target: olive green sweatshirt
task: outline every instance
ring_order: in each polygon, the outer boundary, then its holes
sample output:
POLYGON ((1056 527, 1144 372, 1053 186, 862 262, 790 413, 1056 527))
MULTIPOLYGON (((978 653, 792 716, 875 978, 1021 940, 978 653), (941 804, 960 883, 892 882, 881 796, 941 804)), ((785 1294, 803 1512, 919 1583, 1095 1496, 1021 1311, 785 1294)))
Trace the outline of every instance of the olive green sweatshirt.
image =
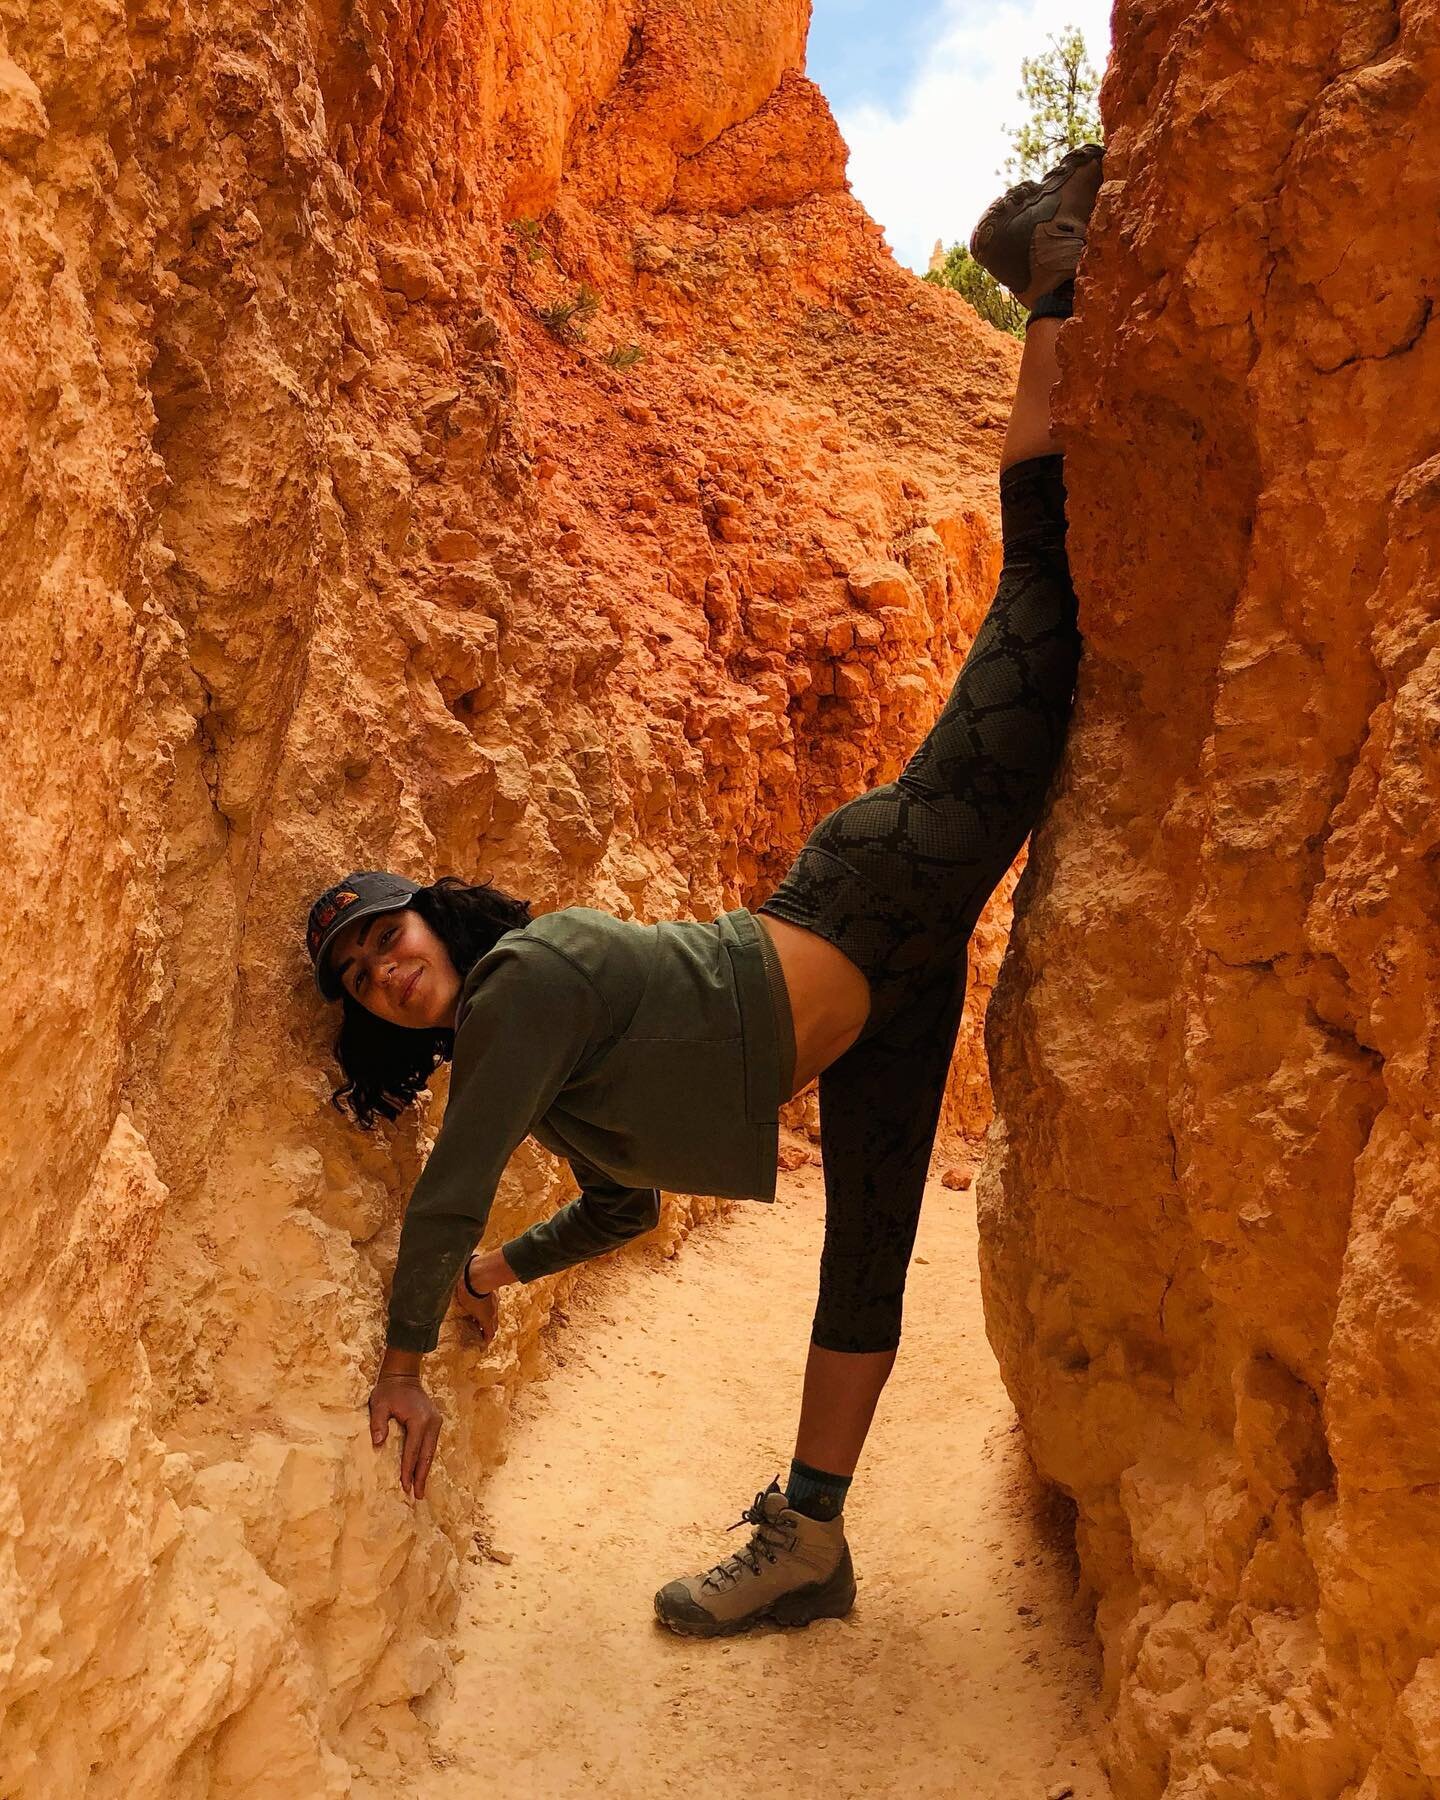
POLYGON ((391 1298, 388 1343, 397 1349, 433 1350, 453 1284, 486 1225, 498 1182, 512 1152, 527 1135, 569 1161, 581 1191, 578 1199, 504 1246, 506 1261, 525 1282, 586 1260, 655 1226, 660 1190, 773 1200, 775 1190, 779 1111, 795 1066, 793 1032, 782 972, 766 929, 744 908, 707 922, 628 923, 588 907, 548 913, 503 936, 466 976, 459 1005, 448 1103, 440 1133, 406 1211, 391 1298))

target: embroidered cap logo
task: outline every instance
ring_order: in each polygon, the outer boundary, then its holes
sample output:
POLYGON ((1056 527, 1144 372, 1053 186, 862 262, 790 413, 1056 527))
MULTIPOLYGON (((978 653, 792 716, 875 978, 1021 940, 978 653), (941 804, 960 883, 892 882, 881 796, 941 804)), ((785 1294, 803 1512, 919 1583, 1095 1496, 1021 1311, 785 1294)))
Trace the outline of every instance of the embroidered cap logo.
POLYGON ((308 938, 310 952, 313 958, 324 933, 341 911, 359 900, 360 896, 352 890, 343 888, 324 896, 316 904, 308 938))

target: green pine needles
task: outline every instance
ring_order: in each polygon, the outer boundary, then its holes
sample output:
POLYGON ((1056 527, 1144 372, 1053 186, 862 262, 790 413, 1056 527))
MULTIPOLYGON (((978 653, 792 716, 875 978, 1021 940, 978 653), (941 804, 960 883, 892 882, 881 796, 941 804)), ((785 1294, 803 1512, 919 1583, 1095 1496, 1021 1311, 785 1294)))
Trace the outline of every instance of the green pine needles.
POLYGON ((646 353, 640 345, 632 342, 624 345, 613 345, 603 354, 603 359, 612 369, 619 370, 627 369, 645 360, 646 353))
POLYGON ((583 281, 569 299, 537 309, 537 316, 546 329, 561 342, 574 343, 582 340, 598 309, 600 297, 583 281))
POLYGON ((1104 142, 1097 103, 1101 79, 1089 62, 1083 34, 1074 26, 1065 27, 1058 38, 1050 34, 1051 50, 1037 57, 1021 59, 1022 86, 1015 96, 1027 102, 1030 115, 1024 124, 1009 130, 1014 150, 999 173, 1013 180, 1035 179, 1068 150, 1083 144, 1104 142))

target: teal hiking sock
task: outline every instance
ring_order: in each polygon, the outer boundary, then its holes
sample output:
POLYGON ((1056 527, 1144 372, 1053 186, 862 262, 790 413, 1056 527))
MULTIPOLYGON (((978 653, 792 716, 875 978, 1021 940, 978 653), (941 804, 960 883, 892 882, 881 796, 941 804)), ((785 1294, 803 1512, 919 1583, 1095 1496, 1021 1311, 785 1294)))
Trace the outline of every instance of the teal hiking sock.
POLYGON ((1067 318, 1073 315, 1075 283, 1072 278, 1063 282, 1050 292, 1040 297, 1030 311, 1025 325, 1037 318, 1050 317, 1067 318))
POLYGON ((800 1460, 793 1460, 786 1488, 786 1502, 791 1509, 818 1521, 829 1521, 838 1517, 843 1510, 847 1493, 853 1477, 836 1475, 815 1469, 800 1460))

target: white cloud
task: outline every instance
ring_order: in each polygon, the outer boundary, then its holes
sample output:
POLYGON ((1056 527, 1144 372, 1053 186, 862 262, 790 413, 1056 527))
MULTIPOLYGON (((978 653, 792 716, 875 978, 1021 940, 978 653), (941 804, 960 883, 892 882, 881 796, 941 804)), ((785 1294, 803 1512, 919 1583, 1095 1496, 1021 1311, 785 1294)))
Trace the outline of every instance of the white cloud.
POLYGON ((1102 71, 1109 48, 1109 0, 1015 0, 977 7, 974 0, 948 0, 925 63, 892 109, 868 103, 837 112, 838 124, 851 152, 848 173, 853 193, 884 229, 898 260, 923 273, 935 240, 966 240, 984 208, 1008 185, 1010 178, 996 173, 1012 149, 1005 128, 1024 122, 1025 104, 1016 97, 1022 59, 1048 50, 1048 36, 1073 23, 1082 31, 1092 66, 1102 71))

